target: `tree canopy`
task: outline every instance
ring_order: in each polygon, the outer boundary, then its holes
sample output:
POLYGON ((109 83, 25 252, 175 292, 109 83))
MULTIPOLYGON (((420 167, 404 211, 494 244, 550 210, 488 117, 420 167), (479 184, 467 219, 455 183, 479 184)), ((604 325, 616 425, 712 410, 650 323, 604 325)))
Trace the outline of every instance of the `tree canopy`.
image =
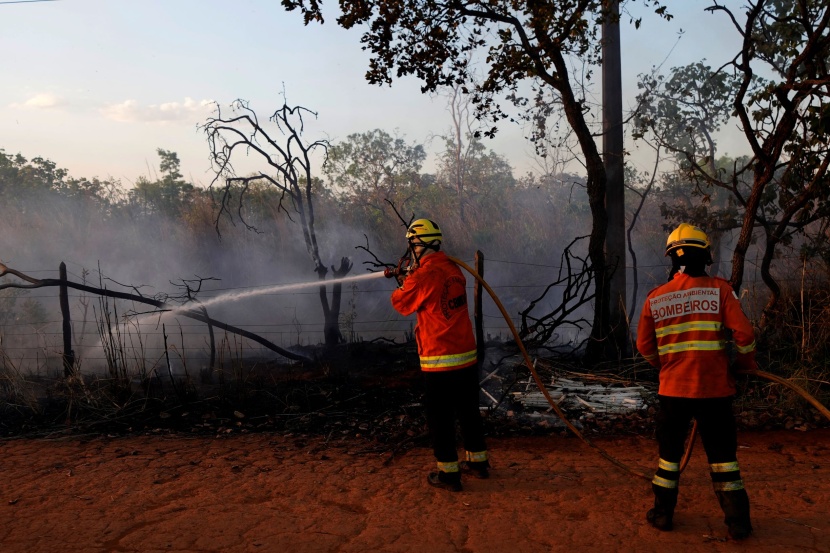
POLYGON ((780 287, 769 270, 777 247, 797 233, 809 233, 809 225, 830 215, 828 167, 830 163, 830 64, 830 6, 824 0, 760 0, 747 6, 742 15, 716 2, 706 10, 729 18, 742 40, 742 47, 726 65, 714 69, 702 62, 672 69, 669 77, 646 77, 641 81, 643 109, 638 136, 648 132, 661 146, 675 153, 681 170, 697 188, 706 203, 713 197, 712 188, 730 193, 733 201, 715 217, 721 222, 717 231, 739 226, 741 232, 733 255, 731 283, 738 289, 742 284, 746 255, 756 227, 761 226, 766 240, 761 273, 772 295, 765 311, 768 319, 780 294, 780 287), (729 119, 738 121, 749 155, 724 164, 712 135, 729 119))

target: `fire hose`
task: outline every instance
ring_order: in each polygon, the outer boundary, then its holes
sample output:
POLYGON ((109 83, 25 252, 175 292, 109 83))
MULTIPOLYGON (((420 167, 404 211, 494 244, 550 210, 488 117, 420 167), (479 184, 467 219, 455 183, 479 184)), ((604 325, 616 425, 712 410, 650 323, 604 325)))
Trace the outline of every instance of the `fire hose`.
MULTIPOLYGON (((800 386, 788 380, 767 372, 755 369, 751 371, 738 371, 738 374, 742 374, 750 376, 757 376, 789 388, 802 397, 830 421, 830 410, 818 401, 815 397, 810 394, 800 386)), ((689 434, 685 451, 680 463, 680 473, 685 469, 691 457, 698 428, 698 424, 695 420, 689 434)))
MULTIPOLYGON (((524 360, 537 386, 553 410, 571 432, 607 460, 619 468, 631 474, 650 481, 653 477, 649 474, 628 466, 608 453, 589 439, 567 418, 558 405, 552 398, 537 372, 523 343, 510 317, 498 297, 489 285, 474 269, 464 262, 454 257, 447 255, 449 259, 464 269, 471 275, 484 287, 499 309, 513 336, 514 340, 522 354, 524 360)), ((814 397, 801 387, 788 380, 760 370, 753 371, 742 371, 742 374, 757 376, 785 386, 796 392, 807 401, 830 421, 830 411, 814 397)), ((697 430, 697 422, 695 422, 690 433, 685 453, 681 462, 681 472, 685 467, 691 457, 697 430)), ((386 277, 395 276, 393 271, 386 271, 386 277)))

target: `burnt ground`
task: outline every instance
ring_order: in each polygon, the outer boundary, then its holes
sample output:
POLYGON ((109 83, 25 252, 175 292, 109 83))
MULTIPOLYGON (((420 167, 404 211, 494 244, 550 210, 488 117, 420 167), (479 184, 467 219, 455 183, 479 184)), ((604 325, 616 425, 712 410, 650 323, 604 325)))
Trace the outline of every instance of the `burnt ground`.
MULTIPOLYGON (((175 379, 161 373, 146 381, 117 386, 114 379, 42 379, 36 401, 20 397, 5 403, 0 419, 0 436, 109 435, 114 436, 144 434, 230 435, 261 432, 369 440, 375 449, 392 453, 428 443, 422 403, 423 387, 414 344, 375 343, 361 342, 326 350, 311 347, 298 352, 316 360, 308 363, 250 360, 245 366, 175 379)), ((513 392, 535 387, 520 357, 509 348, 497 344, 490 348, 481 374, 489 374, 482 395, 482 410, 487 436, 528 436, 569 433, 553 413, 524 407, 514 401, 513 392)), ((641 385, 648 390, 642 407, 623 414, 597 412, 589 409, 565 409, 567 417, 588 436, 652 435, 656 385, 653 372, 641 369, 627 375, 594 373, 588 375, 576 362, 538 358, 536 367, 543 381, 565 376, 612 386, 641 385)), ((739 428, 750 430, 806 429, 827 426, 826 420, 796 397, 783 401, 780 388, 773 394, 767 383, 745 379, 740 382, 741 392, 735 403, 739 428)))

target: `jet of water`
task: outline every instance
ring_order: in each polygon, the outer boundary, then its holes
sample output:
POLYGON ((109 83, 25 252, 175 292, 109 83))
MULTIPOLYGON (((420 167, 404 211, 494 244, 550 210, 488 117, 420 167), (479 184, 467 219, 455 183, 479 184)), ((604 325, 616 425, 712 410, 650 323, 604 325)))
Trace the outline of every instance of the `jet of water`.
MULTIPOLYGON (((242 300, 248 298, 265 294, 290 291, 306 288, 318 287, 322 285, 327 285, 377 279, 385 276, 383 272, 376 272, 359 275, 346 277, 324 281, 319 280, 297 283, 277 285, 241 292, 229 292, 199 303, 198 307, 208 307, 216 304, 242 300)), ((168 311, 167 315, 175 315, 182 311, 189 311, 196 307, 192 304, 187 304, 168 311)))

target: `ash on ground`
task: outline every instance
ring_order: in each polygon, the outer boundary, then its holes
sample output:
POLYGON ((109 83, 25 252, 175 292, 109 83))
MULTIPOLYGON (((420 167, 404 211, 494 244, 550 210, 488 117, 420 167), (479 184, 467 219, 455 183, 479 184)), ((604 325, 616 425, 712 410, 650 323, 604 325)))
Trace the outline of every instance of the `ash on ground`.
POLYGON ((585 432, 624 432, 649 433, 651 427, 650 422, 656 411, 656 383, 636 382, 618 375, 586 372, 576 363, 537 357, 531 359, 539 380, 533 376, 521 354, 500 348, 488 348, 482 367, 481 394, 482 410, 488 413, 488 417, 504 419, 507 427, 534 433, 557 431, 565 432, 567 428, 541 390, 540 384, 544 386, 551 399, 575 427, 585 432))

